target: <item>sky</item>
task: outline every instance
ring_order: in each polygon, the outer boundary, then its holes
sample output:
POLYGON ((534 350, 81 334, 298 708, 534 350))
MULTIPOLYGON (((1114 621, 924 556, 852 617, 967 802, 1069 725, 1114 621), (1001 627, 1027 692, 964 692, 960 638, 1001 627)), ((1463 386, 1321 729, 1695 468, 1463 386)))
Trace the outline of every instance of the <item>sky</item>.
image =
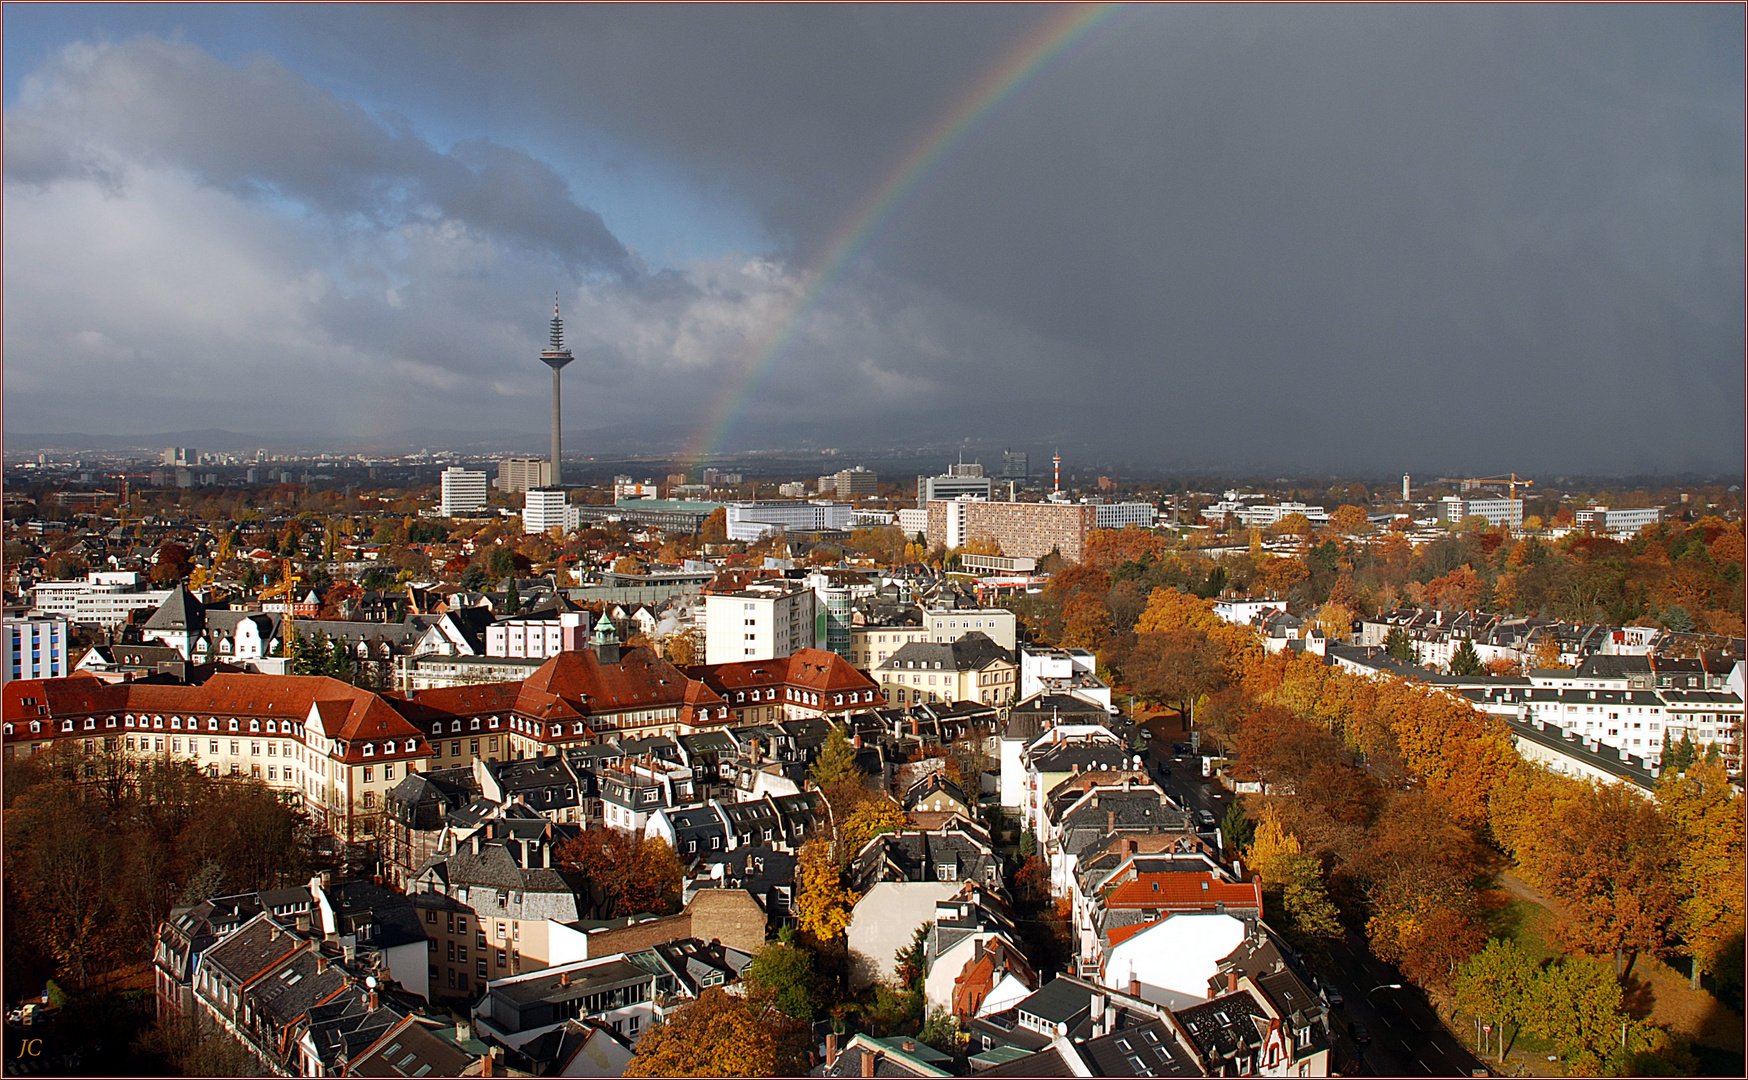
POLYGON ((1160 468, 1493 472, 1740 472, 1744 456, 1744 13, 1741 5, 1051 8, 1028 6, 240 6, 7 4, 4 9, 4 421, 8 432, 143 433, 210 428, 358 439, 509 432, 543 447, 551 378, 538 359, 556 293, 577 360, 563 373, 567 453, 639 436, 695 456, 786 446, 891 447, 962 438, 1036 448, 1059 442, 1160 468))

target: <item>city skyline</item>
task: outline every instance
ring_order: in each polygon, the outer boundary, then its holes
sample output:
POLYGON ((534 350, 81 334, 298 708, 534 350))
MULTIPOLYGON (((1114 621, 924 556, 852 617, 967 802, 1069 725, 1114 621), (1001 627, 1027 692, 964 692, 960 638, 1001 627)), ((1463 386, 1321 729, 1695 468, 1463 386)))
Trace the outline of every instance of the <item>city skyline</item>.
POLYGON ((543 306, 556 285, 572 336, 568 446, 641 439, 700 460, 774 445, 1081 444, 1116 460, 1289 470, 1474 467, 1641 474, 1737 469, 1742 457, 1742 12, 1738 9, 1579 10, 858 9, 692 11, 684 21, 637 10, 188 9, 164 6, 9 10, 6 50, 6 421, 11 434, 258 429, 350 444, 410 429, 536 434, 544 426, 543 306))

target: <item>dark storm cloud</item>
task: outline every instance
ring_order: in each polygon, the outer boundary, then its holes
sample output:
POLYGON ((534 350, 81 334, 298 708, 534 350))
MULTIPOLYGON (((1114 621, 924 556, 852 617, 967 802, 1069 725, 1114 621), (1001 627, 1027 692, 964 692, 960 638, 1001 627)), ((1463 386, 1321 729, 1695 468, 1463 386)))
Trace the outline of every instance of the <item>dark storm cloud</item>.
POLYGON ((205 182, 226 190, 292 200, 331 215, 363 214, 388 223, 429 209, 522 245, 555 252, 577 269, 627 270, 629 254, 596 213, 573 202, 562 176, 524 152, 477 138, 443 154, 412 132, 404 118, 378 119, 359 106, 315 86, 268 55, 255 55, 238 67, 225 64, 191 45, 142 38, 115 48, 78 51, 62 59, 53 92, 8 110, 5 123, 6 179, 42 185, 67 176, 98 176, 112 187, 121 182, 113 156, 189 170, 205 182))
MULTIPOLYGON (((769 376, 749 393, 736 443, 779 443, 797 415, 831 425, 842 444, 883 443, 895 426, 1021 442, 1073 437, 1156 464, 1241 462, 1274 468, 1626 470, 1738 467, 1743 455, 1743 9, 1731 6, 1170 7, 1123 8, 1026 81, 881 222, 864 257, 800 319, 769 376)), ((454 219, 514 247, 551 244, 576 266, 639 266, 553 167, 601 153, 601 132, 757 213, 780 248, 759 259, 683 265, 591 282, 577 298, 579 347, 613 397, 590 422, 694 421, 807 287, 799 272, 924 131, 1050 12, 1031 7, 441 6, 290 9, 301 69, 263 58, 231 68, 188 46, 138 42, 62 72, 59 94, 7 112, 7 182, 82 176, 112 191, 135 162, 165 160, 230 191, 283 193, 328 213, 412 220, 416 259, 369 249, 354 259, 360 278, 395 283, 391 296, 323 293, 315 335, 403 358, 435 387, 420 407, 438 410, 452 380, 503 380, 524 343, 522 292, 539 293, 545 264, 519 265, 443 232, 454 219), (476 136, 443 153, 379 113, 384 106, 476 136)))

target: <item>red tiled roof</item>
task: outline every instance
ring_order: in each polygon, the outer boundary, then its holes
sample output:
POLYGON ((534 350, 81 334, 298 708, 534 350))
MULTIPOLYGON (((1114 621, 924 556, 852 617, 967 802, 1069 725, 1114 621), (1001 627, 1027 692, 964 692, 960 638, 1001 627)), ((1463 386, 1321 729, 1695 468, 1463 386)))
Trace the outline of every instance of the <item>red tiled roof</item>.
POLYGON ((1183 911, 1214 910, 1218 903, 1231 908, 1255 908, 1259 913, 1262 909, 1261 882, 1231 883, 1220 880, 1213 872, 1166 871, 1142 873, 1111 890, 1103 900, 1105 908, 1132 908, 1183 911))
POLYGON ((879 690, 878 684, 866 673, 854 667, 842 657, 826 650, 802 649, 787 657, 709 665, 692 665, 685 670, 688 675, 705 683, 723 697, 736 690, 785 686, 821 693, 879 690))

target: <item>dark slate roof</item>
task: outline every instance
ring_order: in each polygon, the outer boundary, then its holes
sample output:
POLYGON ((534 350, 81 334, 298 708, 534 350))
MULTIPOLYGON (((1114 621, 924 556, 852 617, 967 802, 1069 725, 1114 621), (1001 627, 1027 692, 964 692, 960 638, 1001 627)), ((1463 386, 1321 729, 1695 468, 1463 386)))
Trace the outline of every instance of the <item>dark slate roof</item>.
POLYGON ((1008 660, 1008 652, 980 631, 972 631, 949 643, 915 641, 907 643, 880 664, 878 670, 919 669, 957 671, 978 671, 995 662, 1008 660))
POLYGON ((337 965, 322 963, 313 949, 305 948, 292 958, 269 972, 250 988, 249 995, 257 1010, 277 1028, 284 1029, 295 1022, 317 1004, 344 990, 348 984, 347 974, 337 965))
POLYGON ((206 960, 240 983, 245 983, 259 975, 298 948, 302 941, 267 914, 262 914, 240 927, 206 952, 206 960))
POLYGON ((989 847, 959 831, 885 833, 872 839, 852 860, 851 874, 856 890, 865 891, 880 881, 927 881, 950 880, 983 884, 999 884, 999 857, 989 847), (943 865, 955 868, 951 880, 940 875, 943 865))
POLYGON ((1178 1042, 1173 1032, 1163 1019, 1151 1019, 1084 1043, 1080 1049, 1083 1056, 1089 1059, 1096 1074, 1106 1077, 1181 1076, 1200 1076, 1202 1072, 1197 1063, 1178 1042))
POLYGON ((1175 1016, 1206 1058, 1226 1059, 1254 1052, 1266 1030, 1268 1018, 1262 1006, 1246 991, 1223 995, 1200 1005, 1177 1011, 1175 1016))
POLYGON ((472 1056, 429 1030, 414 1017, 408 1017, 385 1033, 364 1054, 348 1063, 348 1074, 362 1076, 407 1077, 458 1077, 474 1060, 472 1056))

